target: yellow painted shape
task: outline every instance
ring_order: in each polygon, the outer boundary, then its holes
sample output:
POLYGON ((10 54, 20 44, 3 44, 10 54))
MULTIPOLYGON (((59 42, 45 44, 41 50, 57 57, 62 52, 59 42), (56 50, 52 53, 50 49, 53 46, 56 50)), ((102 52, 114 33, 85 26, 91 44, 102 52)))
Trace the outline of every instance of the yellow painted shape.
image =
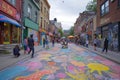
POLYGON ((72 61, 71 61, 71 65, 72 64, 75 66, 82 67, 86 65, 82 62, 72 61))
POLYGON ((97 71, 101 76, 102 73, 100 72, 104 71, 108 71, 109 69, 110 68, 102 64, 96 63, 90 63, 86 66, 88 66, 88 68, 92 69, 90 71, 91 73, 95 71, 97 71))
POLYGON ((41 56, 40 54, 40 58, 39 56, 40 60, 50 60, 49 56, 50 57, 53 55, 49 54, 42 54, 41 56))

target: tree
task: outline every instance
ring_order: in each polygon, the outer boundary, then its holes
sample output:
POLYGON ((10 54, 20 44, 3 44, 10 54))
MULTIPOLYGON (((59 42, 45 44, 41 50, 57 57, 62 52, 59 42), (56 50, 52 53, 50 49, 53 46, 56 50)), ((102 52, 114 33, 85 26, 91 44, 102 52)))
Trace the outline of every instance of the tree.
POLYGON ((92 11, 96 12, 97 10, 97 0, 92 0, 94 1, 91 1, 87 4, 86 9, 88 11, 92 11))
POLYGON ((59 32, 61 37, 63 36, 63 32, 62 29, 59 29, 58 32, 59 32))
POLYGON ((74 27, 72 27, 71 26, 69 35, 74 35, 74 27))

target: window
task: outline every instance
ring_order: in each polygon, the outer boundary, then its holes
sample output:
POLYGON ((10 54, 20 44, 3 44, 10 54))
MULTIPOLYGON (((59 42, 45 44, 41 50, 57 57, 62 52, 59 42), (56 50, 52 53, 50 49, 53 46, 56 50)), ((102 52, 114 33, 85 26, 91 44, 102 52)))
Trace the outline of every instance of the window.
POLYGON ((35 22, 37 22, 37 10, 35 13, 35 22))
POLYGON ((28 17, 31 18, 31 10, 32 8, 29 4, 28 7, 28 11, 27 9, 28 13, 28 17))
POLYGON ((106 2, 101 5, 101 16, 102 16, 108 13, 109 11, 109 0, 106 1, 106 2))
POLYGON ((41 14, 43 10, 43 8, 42 10, 43 6, 43 3, 41 1, 41 14))
POLYGON ((16 0, 8 0, 8 2, 15 6, 16 4, 16 0))
POLYGON ((120 0, 118 0, 118 6, 120 6, 120 0))

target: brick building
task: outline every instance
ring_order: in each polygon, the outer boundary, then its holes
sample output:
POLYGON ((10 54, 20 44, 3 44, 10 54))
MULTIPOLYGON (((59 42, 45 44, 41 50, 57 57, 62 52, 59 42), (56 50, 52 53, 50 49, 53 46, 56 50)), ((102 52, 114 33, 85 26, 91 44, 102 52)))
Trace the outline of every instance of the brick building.
POLYGON ((0 44, 4 44, 2 45, 7 44, 7 45, 10 44, 14 44, 18 43, 16 44, 20 43, 21 31, 21 0, 0 0, 0 44))
POLYGON ((97 0, 97 27, 96 34, 99 36, 101 36, 102 40, 106 37, 108 38, 109 42, 109 49, 114 50, 120 50, 120 15, 119 17, 120 13, 120 0, 97 0))

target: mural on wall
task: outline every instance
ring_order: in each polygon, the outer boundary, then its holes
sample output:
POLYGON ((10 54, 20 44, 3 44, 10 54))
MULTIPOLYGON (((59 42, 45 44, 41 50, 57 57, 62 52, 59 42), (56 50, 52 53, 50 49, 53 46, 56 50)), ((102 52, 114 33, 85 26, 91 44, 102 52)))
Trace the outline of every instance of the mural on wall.
POLYGON ((40 55, 38 55, 34 58, 27 61, 21 61, 17 63, 14 67, 9 67, 9 68, 2 71, 0 71, 0 80, 120 80, 120 65, 106 59, 94 53, 86 51, 86 50, 73 45, 67 49, 62 49, 58 46, 54 47, 49 50, 45 51, 42 51, 38 53, 40 55), (70 49, 70 53, 69 51, 70 49))

